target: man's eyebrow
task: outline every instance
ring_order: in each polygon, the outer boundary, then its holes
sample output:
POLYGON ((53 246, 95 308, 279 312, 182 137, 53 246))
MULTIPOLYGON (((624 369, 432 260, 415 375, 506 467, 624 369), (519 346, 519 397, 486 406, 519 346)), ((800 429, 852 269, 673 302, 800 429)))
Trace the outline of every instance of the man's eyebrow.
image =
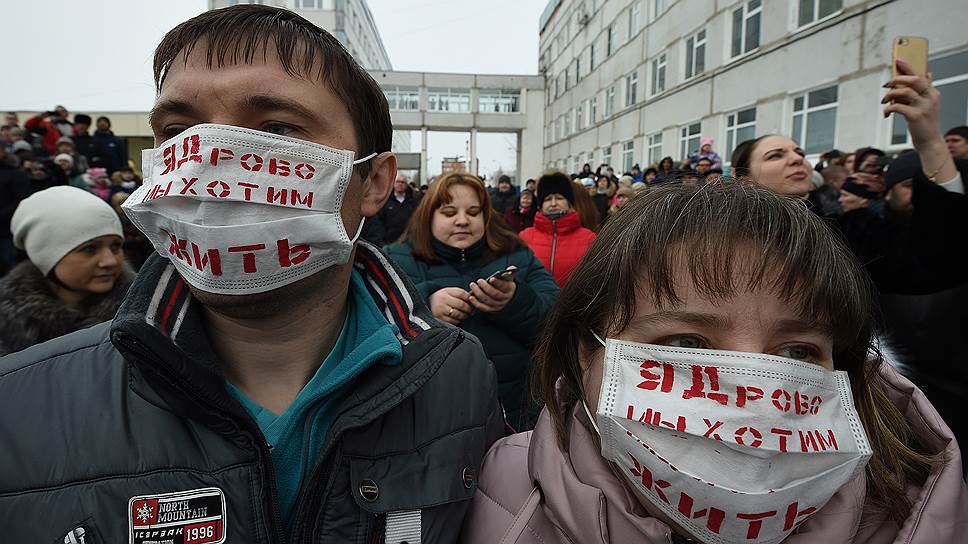
POLYGON ((189 116, 197 116, 197 110, 191 103, 183 100, 173 99, 166 99, 156 104, 149 113, 149 126, 154 128, 161 118, 163 114, 179 114, 189 116))
POLYGON ((281 111, 290 113, 304 118, 315 124, 320 124, 320 118, 309 109, 297 102, 287 98, 269 95, 251 95, 246 97, 240 104, 243 109, 263 112, 270 111, 281 111))

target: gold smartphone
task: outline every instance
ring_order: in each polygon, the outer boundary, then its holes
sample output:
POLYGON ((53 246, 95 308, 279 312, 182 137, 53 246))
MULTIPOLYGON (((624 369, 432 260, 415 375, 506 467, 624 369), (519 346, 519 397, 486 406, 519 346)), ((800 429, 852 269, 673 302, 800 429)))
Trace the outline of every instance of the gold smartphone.
POLYGON ((894 38, 893 44, 892 61, 892 77, 897 77, 897 72, 896 61, 899 59, 903 60, 912 66, 916 75, 926 76, 928 72, 928 38, 912 36, 899 36, 894 38))

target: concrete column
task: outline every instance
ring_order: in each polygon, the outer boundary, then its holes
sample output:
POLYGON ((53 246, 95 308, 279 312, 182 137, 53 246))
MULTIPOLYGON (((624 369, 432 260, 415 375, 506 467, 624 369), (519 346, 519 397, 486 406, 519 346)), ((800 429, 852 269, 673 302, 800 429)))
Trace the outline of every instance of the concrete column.
POLYGON ((470 133, 469 145, 468 170, 472 175, 478 175, 476 150, 477 146, 476 142, 477 136, 477 128, 471 128, 470 133))
POLYGON ((428 131, 426 125, 421 128, 421 157, 420 180, 421 185, 428 185, 428 156, 427 152, 428 144, 428 131))

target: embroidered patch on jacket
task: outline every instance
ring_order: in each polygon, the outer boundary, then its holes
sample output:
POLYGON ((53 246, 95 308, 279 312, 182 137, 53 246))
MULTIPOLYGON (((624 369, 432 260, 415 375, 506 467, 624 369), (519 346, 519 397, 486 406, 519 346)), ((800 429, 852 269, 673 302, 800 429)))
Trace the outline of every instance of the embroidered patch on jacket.
POLYGON ((226 511, 224 494, 218 487, 200 489, 153 495, 135 496, 129 500, 129 544, 217 544, 225 541, 226 511))

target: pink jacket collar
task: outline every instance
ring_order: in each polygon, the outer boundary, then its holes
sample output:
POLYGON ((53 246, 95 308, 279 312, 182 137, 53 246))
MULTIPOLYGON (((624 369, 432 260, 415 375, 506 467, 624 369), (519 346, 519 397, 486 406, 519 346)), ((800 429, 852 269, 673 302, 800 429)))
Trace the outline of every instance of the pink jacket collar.
MULTIPOLYGON (((921 391, 885 363, 881 371, 889 396, 906 417, 916 435, 929 450, 943 455, 944 462, 936 467, 923 485, 909 490, 914 506, 910 516, 900 528, 864 510, 866 482, 863 473, 839 490, 829 502, 784 542, 791 544, 857 542, 876 544, 895 542, 922 544, 962 541, 968 530, 968 494, 962 477, 960 453, 951 432, 921 391)), ((617 479, 601 455, 596 437, 580 404, 560 407, 569 411, 567 452, 560 451, 548 413, 543 412, 532 435, 529 450, 528 469, 532 479, 542 489, 543 509, 552 522, 577 542, 589 543, 628 542, 634 541, 647 543, 670 542, 671 530, 667 525, 649 515, 617 479)))

